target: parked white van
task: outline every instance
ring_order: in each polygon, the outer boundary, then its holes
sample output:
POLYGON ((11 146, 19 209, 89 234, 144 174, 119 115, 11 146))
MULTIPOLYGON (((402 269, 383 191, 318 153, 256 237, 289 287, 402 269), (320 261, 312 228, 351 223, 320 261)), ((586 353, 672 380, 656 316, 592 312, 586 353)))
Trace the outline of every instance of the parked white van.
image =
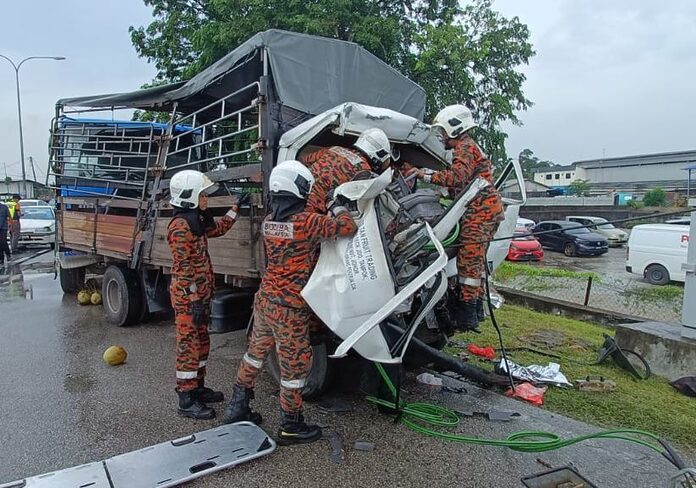
POLYGON ((687 262, 687 254, 690 227, 686 225, 662 224, 646 224, 636 226, 631 230, 627 252, 626 270, 631 273, 642 275, 650 284, 663 285, 673 281, 685 282, 685 273, 681 265, 687 262))

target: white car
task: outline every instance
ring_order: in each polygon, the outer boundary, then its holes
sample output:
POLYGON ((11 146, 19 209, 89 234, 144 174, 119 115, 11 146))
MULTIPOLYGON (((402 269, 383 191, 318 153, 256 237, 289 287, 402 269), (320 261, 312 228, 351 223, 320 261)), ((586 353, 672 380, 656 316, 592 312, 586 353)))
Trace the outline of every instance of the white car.
POLYGON ((516 228, 523 228, 529 231, 533 228, 536 224, 533 220, 520 217, 518 217, 517 220, 516 224, 516 228))
POLYGON ((19 203, 22 208, 27 207, 45 206, 49 206, 45 201, 37 199, 23 199, 19 201, 19 203))
POLYGON ((53 208, 48 206, 28 206, 22 208, 22 215, 20 218, 21 232, 19 242, 20 245, 49 245, 53 247, 55 243, 55 214, 53 208))
POLYGON ((567 216, 565 220, 578 223, 587 226, 593 232, 600 234, 606 238, 610 247, 619 247, 628 242, 628 233, 615 227, 605 219, 600 217, 586 216, 567 216))

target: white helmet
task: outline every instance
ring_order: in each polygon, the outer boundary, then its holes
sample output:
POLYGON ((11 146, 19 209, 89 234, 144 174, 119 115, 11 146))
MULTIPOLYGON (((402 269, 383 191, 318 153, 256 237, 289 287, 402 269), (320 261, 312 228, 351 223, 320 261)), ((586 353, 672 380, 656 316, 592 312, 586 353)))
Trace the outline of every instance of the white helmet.
POLYGON ((391 148, 389 140, 385 133, 381 129, 375 128, 371 128, 364 131, 353 145, 365 154, 371 161, 372 166, 379 168, 391 157, 391 148))
POLYGON ((432 123, 432 127, 441 127, 446 133, 448 138, 457 138, 470 129, 478 126, 474 120, 471 110, 463 105, 460 104, 448 106, 441 110, 435 117, 432 123))
POLYGON ((204 174, 198 171, 192 170, 182 170, 174 175, 170 182, 170 204, 176 207, 193 209, 198 207, 200 193, 210 194, 215 192, 218 186, 204 174))
POLYGON ((296 160, 287 160, 278 164, 272 171, 269 178, 269 191, 272 193, 288 193, 303 199, 307 199, 312 186, 315 180, 310 170, 303 164, 296 160))

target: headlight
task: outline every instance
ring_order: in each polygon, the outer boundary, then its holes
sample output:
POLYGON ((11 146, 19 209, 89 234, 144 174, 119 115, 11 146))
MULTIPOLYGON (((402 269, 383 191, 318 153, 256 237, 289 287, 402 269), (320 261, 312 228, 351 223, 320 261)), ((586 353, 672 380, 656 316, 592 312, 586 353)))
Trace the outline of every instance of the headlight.
POLYGON ((44 231, 47 232, 53 232, 53 227, 51 226, 46 226, 48 227, 44 227, 44 231))

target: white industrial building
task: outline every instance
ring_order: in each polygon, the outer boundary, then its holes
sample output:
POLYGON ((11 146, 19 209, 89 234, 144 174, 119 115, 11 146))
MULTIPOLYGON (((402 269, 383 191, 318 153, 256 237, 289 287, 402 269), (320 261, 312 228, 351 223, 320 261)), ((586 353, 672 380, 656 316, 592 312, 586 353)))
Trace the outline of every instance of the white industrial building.
POLYGON ((540 169, 535 172, 534 181, 554 188, 565 188, 574 180, 579 179, 588 180, 593 191, 600 190, 608 190, 632 192, 642 192, 659 186, 667 191, 687 192, 689 176, 686 168, 696 164, 696 150, 688 151, 641 155, 578 161, 568 166, 558 166, 540 169))

